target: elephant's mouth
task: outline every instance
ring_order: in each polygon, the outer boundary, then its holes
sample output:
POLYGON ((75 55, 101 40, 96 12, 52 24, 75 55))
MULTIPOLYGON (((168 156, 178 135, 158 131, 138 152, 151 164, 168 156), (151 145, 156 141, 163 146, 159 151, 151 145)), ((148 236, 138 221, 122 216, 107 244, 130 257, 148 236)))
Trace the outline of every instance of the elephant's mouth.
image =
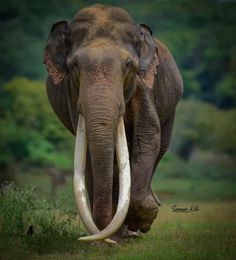
POLYGON ((80 115, 77 129, 75 149, 74 168, 74 187, 75 195, 79 211, 80 216, 84 225, 91 234, 92 235, 80 238, 78 240, 85 241, 91 241, 102 240, 106 239, 107 242, 115 242, 108 238, 117 231, 124 221, 128 211, 130 200, 130 188, 131 184, 130 175, 130 168, 128 150, 126 139, 124 126, 123 117, 120 117, 118 127, 116 142, 116 149, 117 159, 119 170, 119 196, 117 209, 115 214, 112 220, 108 226, 104 229, 100 231, 95 224, 92 218, 91 214, 86 197, 85 175, 86 155, 87 145, 87 141, 84 118, 80 115))

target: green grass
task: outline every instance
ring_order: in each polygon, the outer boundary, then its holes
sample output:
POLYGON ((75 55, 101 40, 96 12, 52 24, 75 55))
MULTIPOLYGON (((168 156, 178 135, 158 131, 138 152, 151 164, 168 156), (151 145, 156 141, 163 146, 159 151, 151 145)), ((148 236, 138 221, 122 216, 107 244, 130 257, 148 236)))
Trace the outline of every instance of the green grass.
MULTIPOLYGON (((236 196, 235 185, 233 181, 225 180, 163 178, 156 176, 153 181, 153 186, 162 202, 157 219, 148 233, 137 239, 129 239, 119 244, 115 245, 100 244, 96 245, 79 242, 77 238, 85 232, 78 218, 73 218, 73 225, 71 231, 64 232, 55 232, 55 229, 64 230, 64 228, 61 224, 67 217, 67 213, 74 212, 75 208, 72 179, 70 176, 67 183, 64 187, 60 187, 57 193, 58 202, 51 208, 57 215, 50 214, 46 209, 47 202, 41 205, 45 213, 40 220, 44 227, 49 227, 48 232, 44 232, 39 228, 37 233, 30 237, 26 235, 26 228, 21 232, 6 233, 0 232, 0 259, 120 259, 215 259, 235 259, 236 251, 236 196), (176 204, 180 207, 189 207, 193 204, 198 204, 200 211, 185 213, 178 213, 172 212, 171 205, 176 204), (58 211, 62 212, 59 217, 58 211), (51 225, 48 219, 52 221, 51 225)), ((20 187, 26 184, 32 183, 36 184, 36 192, 47 195, 50 206, 50 193, 48 190, 50 187, 49 177, 29 174, 18 175, 18 183, 20 187)), ((7 223, 2 222, 1 225, 6 225, 7 223)), ((19 206, 21 203, 15 204, 19 206)))
MULTIPOLYGON (((76 238, 58 235, 35 235, 28 237, 25 235, 6 236, 1 235, 0 240, 0 259, 98 259, 235 259, 236 250, 235 245, 236 241, 235 237, 236 225, 236 220, 235 201, 226 202, 209 202, 199 203, 199 211, 188 213, 174 213, 171 209, 171 204, 164 204, 160 209, 159 215, 150 232, 138 239, 130 239, 116 245, 109 245, 103 244, 97 245, 78 242, 76 238)), ((188 206, 192 203, 183 203, 178 206, 188 206)))

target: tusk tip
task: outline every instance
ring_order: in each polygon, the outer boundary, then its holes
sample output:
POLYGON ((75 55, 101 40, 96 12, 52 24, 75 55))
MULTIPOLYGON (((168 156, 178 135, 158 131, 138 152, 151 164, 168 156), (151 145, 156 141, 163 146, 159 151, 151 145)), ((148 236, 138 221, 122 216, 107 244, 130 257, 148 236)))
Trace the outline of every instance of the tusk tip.
POLYGON ((78 238, 78 240, 83 242, 87 242, 100 241, 98 240, 102 241, 101 240, 107 243, 112 244, 117 244, 117 241, 113 240, 109 238, 107 238, 103 240, 104 239, 99 239, 98 237, 94 238, 94 235, 92 235, 90 236, 82 237, 78 238))
POLYGON ((105 239, 105 242, 112 244, 117 244, 117 241, 113 240, 109 238, 105 239))
POLYGON ((80 237, 79 236, 78 241, 86 242, 89 242, 93 240, 90 240, 90 236, 85 236, 87 237, 80 237))

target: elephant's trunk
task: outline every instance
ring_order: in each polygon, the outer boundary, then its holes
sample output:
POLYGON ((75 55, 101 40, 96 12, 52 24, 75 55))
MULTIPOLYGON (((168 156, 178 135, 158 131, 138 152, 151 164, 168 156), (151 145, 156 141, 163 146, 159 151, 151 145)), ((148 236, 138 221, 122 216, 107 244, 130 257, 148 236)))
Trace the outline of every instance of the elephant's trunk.
MULTIPOLYGON (((80 213, 88 230, 95 235, 81 239, 87 241, 98 240, 106 238, 116 231, 123 222, 127 212, 129 204, 130 182, 130 173, 128 157, 128 152, 123 121, 122 116, 119 121, 119 115, 120 107, 118 102, 110 97, 105 96, 104 91, 102 95, 94 97, 89 96, 82 105, 83 105, 83 114, 85 118, 85 124, 89 151, 91 159, 93 175, 93 218, 95 222, 95 225, 89 216, 87 203, 81 206, 81 201, 85 200, 84 188, 80 189, 77 186, 81 179, 76 177, 78 172, 85 169, 79 168, 76 162, 75 166, 75 190, 80 213), (112 219, 112 197, 113 175, 113 167, 114 151, 116 147, 117 156, 120 172, 120 191, 117 211, 113 220, 112 219), (98 229, 102 230, 101 233, 98 229)), ((85 164, 85 160, 83 159, 80 164, 85 164)), ((82 146, 86 147, 86 141, 82 146)), ((76 147, 77 150, 81 148, 76 147)), ((86 154, 84 150, 83 154, 86 154)), ((82 155, 74 155, 78 156, 82 155)))
POLYGON ((84 113, 88 144, 92 166, 93 176, 93 218, 97 226, 100 230, 104 229, 108 225, 112 219, 112 198, 113 176, 113 164, 115 144, 119 113, 117 104, 104 96, 96 96, 96 98, 90 97, 86 102, 84 109, 84 113))

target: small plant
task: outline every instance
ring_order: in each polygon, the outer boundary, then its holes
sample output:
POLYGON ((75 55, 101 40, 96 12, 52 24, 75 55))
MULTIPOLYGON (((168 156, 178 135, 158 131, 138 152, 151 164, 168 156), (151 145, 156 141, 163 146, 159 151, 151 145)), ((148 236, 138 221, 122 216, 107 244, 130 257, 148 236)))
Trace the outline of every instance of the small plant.
POLYGON ((65 210, 60 207, 58 203, 50 201, 37 195, 33 186, 26 186, 22 189, 17 188, 13 183, 4 186, 2 190, 2 195, 0 195, 0 232, 6 234, 25 234, 48 235, 71 236, 79 236, 79 229, 76 223, 76 215, 73 209, 69 209, 65 210))

